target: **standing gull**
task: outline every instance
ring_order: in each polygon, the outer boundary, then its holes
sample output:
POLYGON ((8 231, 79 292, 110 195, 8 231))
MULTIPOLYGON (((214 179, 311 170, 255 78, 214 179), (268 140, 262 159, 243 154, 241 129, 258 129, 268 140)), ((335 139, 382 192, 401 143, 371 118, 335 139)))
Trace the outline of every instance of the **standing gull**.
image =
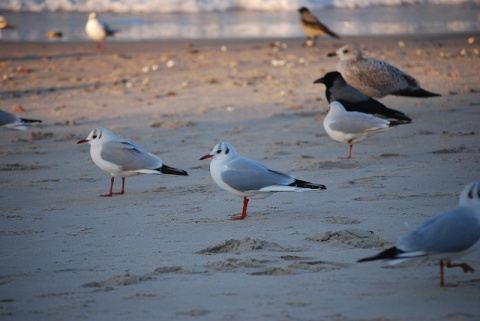
POLYGON ((313 44, 319 36, 327 35, 327 34, 334 38, 339 39, 340 37, 326 26, 319 21, 309 10, 309 9, 305 7, 301 7, 298 11, 300 14, 300 23, 302 28, 307 36, 307 44, 313 44))
POLYGON ((323 189, 327 189, 324 185, 311 183, 306 181, 300 180, 290 175, 269 169, 268 167, 254 160, 238 155, 232 145, 225 142, 221 142, 216 145, 210 153, 200 158, 202 160, 209 158, 213 158, 210 164, 210 172, 213 179, 219 187, 227 191, 243 198, 243 209, 241 215, 232 217, 233 220, 243 220, 247 215, 247 207, 250 198, 259 199, 265 198, 276 192, 299 192, 323 189))
POLYGON ((183 170, 170 167, 164 164, 160 158, 143 150, 140 146, 133 142, 117 136, 105 128, 96 128, 90 132, 87 138, 78 141, 77 144, 88 143, 91 145, 90 154, 93 161, 99 168, 111 174, 111 181, 109 194, 101 195, 103 197, 109 197, 115 194, 125 194, 125 177, 140 174, 167 174, 187 176, 187 172, 183 170), (122 177, 122 188, 120 193, 112 193, 115 176, 122 177))
POLYGON ((364 58, 358 46, 350 44, 342 47, 336 51, 328 54, 329 57, 338 56, 340 59, 337 65, 337 69, 342 75, 346 82, 359 90, 367 96, 379 98, 389 95, 391 95, 426 98, 429 97, 441 96, 438 94, 429 92, 421 88, 419 83, 416 79, 393 66, 383 61, 372 58, 364 58))
POLYGON ((466 263, 452 264, 451 259, 466 255, 480 247, 480 183, 471 183, 465 187, 461 193, 458 206, 445 212, 436 215, 425 221, 406 236, 400 237, 396 245, 374 256, 365 258, 357 262, 364 262, 382 259, 390 260, 389 264, 394 265, 420 258, 430 258, 439 259, 440 273, 440 286, 445 286, 444 279, 444 267, 450 268, 457 267, 461 267, 464 272, 474 272, 474 269, 466 263))
POLYGON ((14 114, 9 113, 2 110, 0 110, 0 127, 3 127, 11 129, 22 130, 27 130, 29 126, 37 124, 43 122, 40 120, 28 119, 22 118, 14 114))
POLYGON ((111 36, 113 37, 117 30, 111 29, 108 25, 97 18, 97 14, 93 11, 89 16, 88 20, 85 27, 85 31, 90 38, 94 40, 94 49, 99 50, 104 50, 104 44, 107 36, 111 36))
POLYGON ((396 121, 398 123, 410 123, 411 119, 401 112, 387 107, 378 101, 365 95, 354 87, 346 83, 340 72, 327 72, 323 77, 314 81, 314 83, 323 83, 326 87, 326 91, 325 93, 328 103, 335 101, 339 102, 344 106, 347 111, 356 111, 373 115, 384 119, 396 121))
POLYGON ((330 104, 330 108, 324 120, 324 127, 328 135, 333 139, 339 142, 349 144, 349 153, 346 159, 351 159, 353 144, 359 142, 376 133, 390 129, 393 126, 397 125, 398 123, 375 117, 369 114, 354 111, 352 112, 347 111, 341 103, 337 101, 335 101, 330 104))

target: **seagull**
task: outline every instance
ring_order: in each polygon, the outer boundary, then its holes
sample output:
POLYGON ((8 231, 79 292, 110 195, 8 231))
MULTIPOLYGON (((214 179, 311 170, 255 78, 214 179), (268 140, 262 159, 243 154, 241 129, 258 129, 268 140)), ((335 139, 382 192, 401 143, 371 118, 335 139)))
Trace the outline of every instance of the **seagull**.
POLYGON ((326 73, 323 77, 314 81, 314 83, 322 83, 326 86, 326 90, 325 94, 328 102, 337 101, 343 105, 347 111, 356 111, 373 115, 380 118, 396 121, 398 123, 410 123, 412 120, 403 113, 401 112, 387 107, 378 101, 365 95, 357 89, 347 83, 339 72, 335 71, 326 73))
POLYGON ((379 118, 372 115, 354 111, 348 112, 340 102, 336 101, 330 103, 330 107, 323 124, 328 135, 335 140, 342 143, 348 143, 350 148, 347 159, 351 158, 353 143, 359 142, 376 133, 390 129, 393 126, 398 125, 398 123, 379 118))
POLYGON ((243 198, 243 209, 241 215, 232 217, 232 220, 243 220, 247 215, 247 207, 250 198, 259 199, 265 198, 276 192, 299 192, 323 189, 327 189, 324 185, 311 183, 306 181, 300 180, 290 175, 270 169, 266 166, 254 160, 238 155, 236 151, 232 145, 226 142, 219 142, 210 153, 200 158, 202 160, 209 158, 213 158, 210 164, 210 172, 213 179, 219 187, 227 191, 243 198))
POLYGON ((393 66, 383 61, 371 58, 364 58, 357 45, 349 44, 342 47, 336 51, 328 54, 329 57, 338 56, 340 59, 337 65, 337 70, 340 72, 347 83, 356 88, 366 95, 371 97, 380 98, 388 95, 392 95, 423 98, 441 96, 438 94, 429 92, 421 88, 419 83, 416 79, 393 66))
POLYGON ((114 30, 110 28, 107 24, 98 19, 97 18, 97 14, 93 11, 89 16, 88 20, 85 27, 85 31, 90 38, 94 40, 94 48, 97 50, 104 50, 104 45, 106 37, 111 36, 113 37, 118 30, 114 30))
POLYGON ((93 161, 99 168, 111 174, 111 179, 110 190, 108 194, 100 195, 102 197, 110 197, 114 194, 125 194, 125 177, 140 174, 167 174, 188 176, 187 172, 183 170, 170 167, 164 164, 160 158, 143 150, 140 146, 133 142, 117 136, 107 129, 103 128, 96 128, 89 133, 88 137, 77 142, 77 144, 88 143, 91 145, 90 154, 93 161), (122 190, 118 193, 112 193, 115 176, 122 177, 122 190))
POLYGON ((2 16, 0 16, 0 40, 4 39, 3 38, 2 30, 7 29, 16 29, 16 26, 9 24, 6 19, 2 16))
POLYGON ((364 262, 382 259, 390 260, 389 264, 394 265, 420 258, 430 258, 439 259, 440 273, 440 286, 445 286, 444 277, 444 267, 450 268, 457 267, 461 267, 464 272, 474 272, 474 269, 466 263, 452 264, 451 259, 464 256, 480 247, 480 185, 477 181, 466 186, 461 193, 458 206, 445 212, 436 215, 428 219, 416 228, 407 236, 400 237, 396 245, 374 256, 361 259, 357 262, 364 262))
POLYGON ((28 119, 22 118, 14 114, 9 113, 2 110, 0 110, 0 127, 3 127, 11 129, 22 130, 27 130, 29 126, 43 122, 40 120, 28 119))
POLYGON ((309 9, 305 7, 301 7, 298 11, 300 14, 300 20, 301 26, 307 36, 307 44, 312 38, 312 43, 320 36, 327 34, 334 38, 339 39, 340 37, 326 26, 319 21, 309 10, 309 9))

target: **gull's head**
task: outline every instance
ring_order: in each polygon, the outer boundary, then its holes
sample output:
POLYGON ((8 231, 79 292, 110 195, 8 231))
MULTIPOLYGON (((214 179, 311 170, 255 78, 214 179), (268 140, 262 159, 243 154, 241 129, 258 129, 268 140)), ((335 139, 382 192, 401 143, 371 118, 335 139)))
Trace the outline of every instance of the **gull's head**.
POLYGON ((91 12, 89 15, 89 20, 96 19, 97 18, 97 14, 95 12, 91 12))
POLYGON ((480 211, 480 183, 476 182, 467 185, 462 191, 460 197, 459 205, 462 206, 467 206, 476 208, 480 211))
POLYGON ((358 60, 362 58, 362 54, 358 46, 353 44, 347 44, 336 51, 328 54, 328 57, 332 57, 337 56, 342 60, 358 60))
POLYGON ((232 145, 226 142, 221 142, 215 145, 215 146, 210 153, 205 155, 200 158, 200 160, 205 160, 203 159, 211 158, 218 159, 231 157, 232 155, 236 155, 236 152, 232 145))
POLYGON ((103 128, 97 128, 93 130, 92 130, 87 137, 87 138, 81 140, 76 143, 78 144, 85 143, 94 144, 98 142, 110 140, 110 139, 115 137, 115 135, 107 129, 103 128))

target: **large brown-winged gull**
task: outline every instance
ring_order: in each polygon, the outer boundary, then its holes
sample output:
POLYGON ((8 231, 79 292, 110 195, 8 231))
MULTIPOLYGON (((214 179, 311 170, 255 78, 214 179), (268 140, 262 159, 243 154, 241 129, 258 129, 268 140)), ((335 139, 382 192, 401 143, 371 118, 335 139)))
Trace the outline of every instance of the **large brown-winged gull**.
POLYGON ((365 58, 357 45, 347 44, 336 51, 328 54, 329 57, 338 56, 340 59, 337 65, 337 69, 348 83, 362 92, 367 96, 379 98, 389 95, 403 96, 424 98, 440 96, 439 94, 433 93, 422 89, 418 81, 410 75, 387 63, 373 58, 365 58))

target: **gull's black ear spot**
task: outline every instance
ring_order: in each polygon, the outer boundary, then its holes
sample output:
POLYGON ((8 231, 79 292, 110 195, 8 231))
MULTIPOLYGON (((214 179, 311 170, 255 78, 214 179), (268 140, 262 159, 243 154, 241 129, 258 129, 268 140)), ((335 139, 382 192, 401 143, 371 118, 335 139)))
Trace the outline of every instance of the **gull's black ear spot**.
MULTIPOLYGON (((469 191, 468 195, 467 195, 469 199, 473 199, 473 189, 469 191)), ((480 191, 479 192, 480 194, 480 191)))
POLYGON ((229 152, 230 151, 228 147, 226 147, 225 154, 227 155, 229 152))

